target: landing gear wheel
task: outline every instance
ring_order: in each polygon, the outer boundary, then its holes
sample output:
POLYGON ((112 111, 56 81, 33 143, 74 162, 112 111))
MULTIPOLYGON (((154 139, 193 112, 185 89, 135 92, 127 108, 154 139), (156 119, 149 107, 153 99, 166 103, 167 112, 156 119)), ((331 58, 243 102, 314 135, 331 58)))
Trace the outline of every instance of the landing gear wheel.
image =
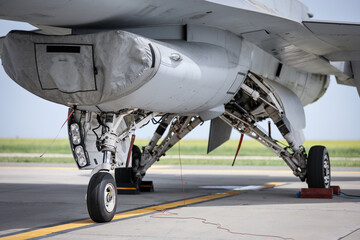
POLYGON ((328 152, 325 146, 313 146, 310 150, 308 155, 307 166, 307 183, 309 188, 330 188, 331 177, 330 170, 330 160, 328 152))
POLYGON ((133 168, 134 168, 138 167, 140 159, 141 159, 141 151, 139 147, 135 145, 134 145, 132 149, 132 168, 116 168, 115 171, 115 176, 116 182, 118 186, 125 183, 130 184, 139 184, 139 179, 135 177, 135 172, 134 174, 133 168))
POLYGON ((116 185, 114 179, 110 173, 104 172, 98 172, 91 177, 88 187, 87 194, 87 206, 89 214, 92 220, 99 223, 104 222, 108 222, 112 220, 114 216, 116 210, 117 200, 116 185))

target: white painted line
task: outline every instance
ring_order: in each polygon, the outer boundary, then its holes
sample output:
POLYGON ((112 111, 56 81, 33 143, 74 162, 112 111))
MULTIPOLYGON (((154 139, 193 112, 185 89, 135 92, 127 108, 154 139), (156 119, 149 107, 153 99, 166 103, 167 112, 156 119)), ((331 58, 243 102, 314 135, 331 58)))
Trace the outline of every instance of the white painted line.
POLYGON ((247 186, 201 186, 198 188, 207 189, 224 189, 228 190, 245 191, 256 191, 264 188, 263 187, 263 186, 254 185, 251 185, 247 186))

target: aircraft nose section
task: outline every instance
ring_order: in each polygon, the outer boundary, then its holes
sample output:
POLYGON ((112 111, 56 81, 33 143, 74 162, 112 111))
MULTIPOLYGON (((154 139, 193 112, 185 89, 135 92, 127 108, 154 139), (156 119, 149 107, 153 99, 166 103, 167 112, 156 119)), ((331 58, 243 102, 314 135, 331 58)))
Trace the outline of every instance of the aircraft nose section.
POLYGON ((42 98, 68 106, 90 106, 113 100, 132 91, 137 88, 151 78, 159 65, 156 60, 158 52, 155 45, 149 40, 134 34, 122 31, 113 31, 82 35, 50 36, 38 34, 32 32, 14 31, 8 34, 4 41, 2 60, 5 70, 12 79, 24 88, 42 98))

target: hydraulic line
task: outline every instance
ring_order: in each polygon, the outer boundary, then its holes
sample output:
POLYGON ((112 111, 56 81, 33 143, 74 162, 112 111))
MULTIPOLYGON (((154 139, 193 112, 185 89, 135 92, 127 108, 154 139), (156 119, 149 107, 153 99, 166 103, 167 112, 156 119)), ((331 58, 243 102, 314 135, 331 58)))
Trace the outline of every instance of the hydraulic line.
POLYGON ((237 157, 242 144, 243 139, 244 135, 242 132, 241 135, 238 146, 235 156, 233 161, 232 166, 234 166, 235 162, 237 157))
POLYGON ((133 147, 135 139, 135 134, 133 134, 131 138, 131 141, 128 154, 126 164, 126 168, 128 168, 130 160, 130 159, 132 152, 133 147))

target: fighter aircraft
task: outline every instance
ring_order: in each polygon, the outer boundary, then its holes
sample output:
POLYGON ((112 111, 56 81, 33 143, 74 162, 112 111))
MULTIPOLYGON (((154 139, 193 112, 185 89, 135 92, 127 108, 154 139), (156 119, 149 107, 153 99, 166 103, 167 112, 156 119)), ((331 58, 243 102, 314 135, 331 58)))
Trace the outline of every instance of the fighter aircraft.
POLYGON ((338 83, 357 87, 360 95, 360 25, 356 24, 313 21, 308 8, 298 0, 120 0, 114 1, 60 0, 54 1, 0 0, 0 18, 30 23, 39 29, 34 31, 11 31, 1 42, 0 47, 3 66, 8 75, 18 84, 37 96, 69 107, 68 124, 69 139, 75 162, 80 170, 89 169, 93 171, 87 190, 87 206, 90 217, 96 222, 107 222, 112 220, 116 210, 117 187, 129 184, 138 187, 149 168, 183 137, 204 121, 211 121, 208 148, 209 153, 228 140, 233 128, 261 143, 283 159, 298 178, 312 188, 330 188, 330 158, 325 146, 314 146, 308 151, 302 146, 304 142, 305 115, 303 107, 316 101, 325 93, 329 83, 329 76, 334 74, 338 83), (159 125, 148 144, 141 149, 134 145, 135 132, 152 120, 159 125), (286 146, 272 138, 271 134, 261 129, 257 124, 266 119, 271 119, 287 142, 286 146), (115 179, 110 173, 114 170, 115 179))

